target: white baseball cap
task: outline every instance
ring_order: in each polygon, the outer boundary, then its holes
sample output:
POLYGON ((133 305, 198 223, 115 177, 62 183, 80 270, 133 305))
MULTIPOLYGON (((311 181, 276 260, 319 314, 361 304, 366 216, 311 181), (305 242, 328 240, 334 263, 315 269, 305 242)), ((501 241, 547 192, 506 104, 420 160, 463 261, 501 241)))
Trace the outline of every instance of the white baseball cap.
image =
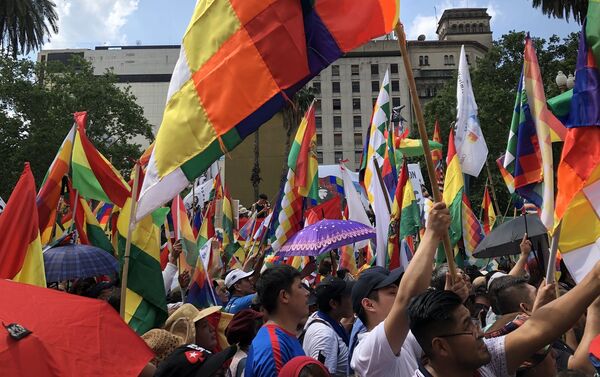
POLYGON ((227 275, 225 279, 225 284, 228 290, 230 288, 236 283, 240 280, 250 276, 253 275, 254 271, 252 271, 246 272, 240 269, 234 269, 228 274, 227 275))

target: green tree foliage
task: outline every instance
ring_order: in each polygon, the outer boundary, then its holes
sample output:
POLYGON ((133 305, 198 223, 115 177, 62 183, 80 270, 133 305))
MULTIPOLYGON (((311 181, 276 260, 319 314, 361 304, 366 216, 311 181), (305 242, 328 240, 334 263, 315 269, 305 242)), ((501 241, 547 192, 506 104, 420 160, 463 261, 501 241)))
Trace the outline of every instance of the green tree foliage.
MULTIPOLYGON (((518 82, 522 70, 525 32, 512 32, 501 37, 481 60, 476 63, 477 68, 471 67, 471 74, 474 92, 479 111, 479 119, 489 151, 488 161, 501 211, 505 211, 510 200, 510 196, 494 161, 504 153, 514 109, 514 104, 518 82)), ((547 99, 561 93, 554 81, 558 71, 574 72, 578 47, 578 35, 574 33, 561 40, 558 36, 551 36, 548 41, 541 39, 534 39, 547 99)), ((447 152, 447 141, 450 126, 456 116, 456 74, 454 79, 448 82, 435 98, 425 106, 425 115, 428 128, 428 134, 432 136, 435 119, 439 119, 444 146, 444 157, 447 152)), ((479 210, 487 176, 485 166, 479 177, 471 180, 469 196, 477 214, 479 210)), ((560 144, 555 144, 554 152, 555 162, 560 159, 560 144)))
POLYGON ((58 149, 74 122, 73 113, 79 111, 88 111, 87 134, 96 147, 111 161, 116 168, 127 174, 132 165, 132 161, 142 153, 142 144, 148 144, 152 139, 151 127, 143 115, 143 109, 135 102, 135 98, 128 87, 117 85, 117 77, 109 72, 96 76, 90 64, 81 58, 75 59, 65 66, 59 63, 45 65, 27 60, 16 60, 6 56, 0 58, 0 196, 7 199, 26 161, 30 162, 37 183, 39 186, 58 149))

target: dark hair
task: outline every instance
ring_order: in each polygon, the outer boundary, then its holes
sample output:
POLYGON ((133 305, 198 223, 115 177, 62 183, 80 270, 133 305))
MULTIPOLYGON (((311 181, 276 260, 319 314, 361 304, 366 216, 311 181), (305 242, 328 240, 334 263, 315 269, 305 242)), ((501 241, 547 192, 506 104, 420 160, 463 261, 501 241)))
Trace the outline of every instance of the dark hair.
POLYGON ((465 272, 469 277, 472 283, 477 277, 479 277, 484 276, 476 265, 469 265, 471 266, 466 266, 464 269, 465 272))
POLYGON ((300 277, 301 275, 299 271, 288 265, 277 265, 264 271, 264 272, 259 278, 256 284, 256 289, 259 300, 263 308, 269 313, 273 313, 277 310, 279 293, 284 290, 289 292, 295 279, 300 277))
POLYGON ((329 377, 329 375, 325 374, 325 373, 322 368, 317 365, 317 361, 314 362, 303 367, 300 371, 298 375, 298 377, 329 377))
MULTIPOLYGON (((366 312, 363 307, 361 303, 361 308, 358 313, 356 313, 358 318, 359 318, 364 325, 368 327, 366 312)), ((374 301, 378 302, 379 300, 378 290, 373 290, 365 297, 367 298, 374 301)))
POLYGON ((490 300, 491 306, 494 313, 501 315, 518 312, 520 311, 520 304, 529 300, 526 288, 528 284, 526 279, 522 277, 517 277, 508 275, 496 278, 491 283, 488 292, 488 296, 490 300))
POLYGON ((267 200, 268 198, 266 194, 262 193, 258 195, 259 199, 267 200))
POLYGON ((431 343, 432 339, 452 327, 453 317, 453 312, 462 305, 461 298, 452 291, 436 290, 430 290, 413 298, 408 307, 408 313, 411 330, 426 355, 431 356, 431 343))
POLYGON ((567 369, 569 370, 564 370, 559 372, 557 375, 557 377, 584 377, 588 375, 578 370, 567 369))
POLYGON ((349 270, 347 269, 339 269, 336 273, 337 277, 341 279, 343 279, 349 274, 349 270))

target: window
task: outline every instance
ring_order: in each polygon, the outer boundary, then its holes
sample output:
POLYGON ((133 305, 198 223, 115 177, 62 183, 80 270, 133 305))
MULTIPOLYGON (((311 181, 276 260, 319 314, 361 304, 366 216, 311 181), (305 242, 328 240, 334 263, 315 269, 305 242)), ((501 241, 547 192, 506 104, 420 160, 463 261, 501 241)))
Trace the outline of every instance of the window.
POLYGON ((454 57, 453 55, 449 55, 449 65, 453 65, 455 64, 454 61, 454 57))
POLYGON ((360 110, 361 108, 361 102, 360 98, 353 98, 352 102, 353 104, 353 110, 360 110))
POLYGON ((332 65, 331 68, 332 76, 336 77, 339 76, 339 65, 332 65))
POLYGON ((397 74, 399 72, 398 69, 398 64, 391 64, 390 66, 390 70, 392 74, 397 74))
POLYGON ((343 160, 343 153, 341 152, 335 152, 334 155, 335 162, 336 164, 340 162, 339 161, 343 160))
POLYGON ((424 64, 425 66, 429 66, 429 58, 428 56, 424 56, 424 64))
POLYGON ((358 81, 353 81, 352 84, 352 92, 355 93, 359 93, 360 91, 360 82, 358 81))
POLYGON ((323 164, 323 153, 321 151, 317 151, 317 156, 318 162, 319 164, 323 164))
POLYGON ((353 119, 353 127, 356 129, 361 129, 362 127, 362 117, 360 116, 354 116, 353 119))
POLYGON ((460 24, 458 28, 459 33, 463 33, 464 31, 464 25, 462 24, 460 24))
POLYGON ((342 146, 342 134, 334 134, 334 146, 338 147, 342 146))
POLYGON ((357 165, 361 162, 362 156, 362 151, 355 151, 355 162, 357 165))
POLYGON ((359 74, 359 65, 351 65, 351 75, 354 76, 358 76, 359 74))
POLYGON ((393 97, 392 100, 392 105, 393 107, 397 107, 401 106, 401 101, 400 97, 393 97))
POLYGON ((336 98, 332 100, 332 107, 334 111, 337 110, 341 110, 341 100, 338 98, 336 98))
POLYGON ((360 133, 355 133, 354 136, 354 143, 356 147, 361 147, 363 145, 362 142, 362 134, 360 133))
POLYGON ((399 92, 400 90, 399 84, 399 80, 392 80, 391 85, 391 87, 392 91, 399 92))
POLYGON ((341 129, 342 127, 342 125, 341 116, 335 116, 334 115, 333 120, 334 129, 341 129))
POLYGON ((321 129, 322 127, 322 118, 317 116, 315 118, 315 125, 317 129, 321 129))
POLYGON ((320 112, 321 110, 321 100, 317 99, 315 101, 315 110, 316 112, 320 112))
POLYGON ((424 66, 424 58, 423 56, 419 56, 419 66, 424 66))
POLYGON ((471 31, 471 25, 469 24, 467 24, 465 29, 466 33, 470 33, 471 31))
POLYGON ((371 81, 372 92, 378 92, 379 90, 379 82, 377 81, 371 81))
POLYGON ((332 82, 332 92, 335 93, 340 93, 340 82, 332 82))
POLYGON ((314 82, 313 81, 312 86, 314 90, 315 94, 320 94, 321 92, 321 83, 319 82, 314 82))
POLYGON ((322 146, 322 136, 321 134, 317 134, 317 146, 320 146, 318 147, 322 146))
POLYGON ((377 64, 371 64, 371 74, 374 75, 378 75, 379 73, 379 65, 377 64))
POLYGON ((449 63, 448 55, 444 55, 444 65, 448 65, 449 63))

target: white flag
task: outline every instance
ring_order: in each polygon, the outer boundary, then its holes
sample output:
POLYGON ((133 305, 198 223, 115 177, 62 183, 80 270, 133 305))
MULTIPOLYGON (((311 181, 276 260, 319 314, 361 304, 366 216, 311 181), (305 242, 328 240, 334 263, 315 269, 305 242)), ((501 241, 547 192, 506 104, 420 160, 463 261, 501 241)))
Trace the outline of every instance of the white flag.
MULTIPOLYGON (((372 191, 374 202, 372 208, 375 215, 376 229, 376 266, 385 266, 387 251, 387 246, 390 218, 390 212, 385 198, 388 194, 386 189, 381 184, 379 179, 376 175, 372 181, 372 191)), ((374 171, 376 171, 375 165, 376 161, 374 159, 367 162, 368 166, 374 171)))
POLYGON ((463 45, 461 50, 457 86, 457 114, 455 140, 455 145, 462 169, 463 173, 477 177, 480 173, 487 158, 488 149, 482 133, 477 114, 478 111, 474 96, 465 50, 463 45))
POLYGON ((5 201, 0 197, 0 213, 2 213, 6 205, 5 201))

